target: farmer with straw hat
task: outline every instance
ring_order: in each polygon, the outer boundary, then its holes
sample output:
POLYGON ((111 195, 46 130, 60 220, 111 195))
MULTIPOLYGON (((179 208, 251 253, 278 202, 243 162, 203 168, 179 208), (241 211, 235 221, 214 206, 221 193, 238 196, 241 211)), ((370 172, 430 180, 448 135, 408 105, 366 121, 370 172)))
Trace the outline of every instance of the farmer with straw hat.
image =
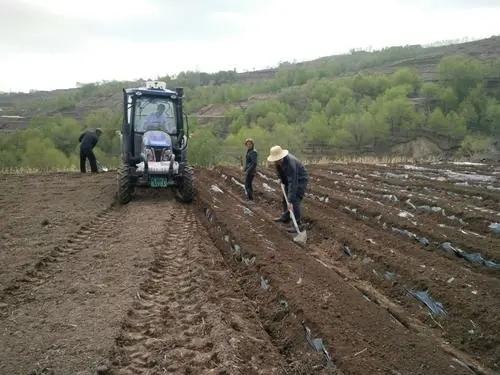
MULTIPOLYGON (((301 214, 300 205, 305 193, 306 188, 308 181, 308 175, 306 170, 300 161, 287 150, 278 145, 270 148, 270 154, 267 159, 269 162, 273 162, 276 168, 278 176, 284 186, 289 203, 287 205, 285 198, 283 198, 283 212, 280 217, 276 218, 275 221, 286 223, 290 222, 290 212, 292 209, 300 228, 301 225, 301 214)), ((286 230, 290 232, 295 232, 295 228, 292 226, 286 230)))

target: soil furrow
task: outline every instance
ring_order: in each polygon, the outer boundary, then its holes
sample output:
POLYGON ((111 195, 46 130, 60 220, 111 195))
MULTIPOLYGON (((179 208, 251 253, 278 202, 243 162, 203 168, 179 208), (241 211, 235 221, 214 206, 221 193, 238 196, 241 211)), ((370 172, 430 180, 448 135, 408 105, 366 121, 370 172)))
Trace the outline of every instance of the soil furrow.
MULTIPOLYGON (((402 243, 398 238, 366 226, 363 221, 354 219, 349 215, 324 203, 309 200, 306 205, 306 219, 312 220, 313 229, 309 233, 310 243, 319 246, 329 258, 341 258, 343 245, 347 245, 354 254, 354 259, 344 256, 350 269, 359 276, 381 289, 384 293, 406 309, 424 324, 431 327, 438 326, 413 298, 409 297, 405 288, 429 288, 433 296, 446 305, 451 312, 443 323, 450 340, 459 348, 475 355, 479 352, 488 353, 494 364, 496 360, 495 337, 494 332, 499 329, 494 310, 488 312, 487 306, 497 306, 500 297, 498 294, 499 286, 497 278, 489 278, 485 275, 471 274, 469 270, 459 266, 456 262, 424 250, 417 245, 402 243), (397 275, 394 280, 387 280, 386 273, 397 275), (473 334, 468 333, 473 321, 473 334), (483 312, 478 314, 478 305, 484 305, 479 310, 483 312), (370 238, 374 243, 367 242, 370 238)), ((261 194, 266 211, 279 210, 278 197, 275 192, 272 199, 267 199, 261 194)), ((226 176, 228 181, 235 177, 230 175, 230 171, 226 170, 221 173, 226 176)), ((234 188, 238 195, 239 188, 233 183, 227 183, 227 187, 234 188)))
MULTIPOLYGON (((300 311, 301 318, 316 329, 333 348, 333 356, 341 371, 361 373, 358 366, 367 370, 375 372, 403 371, 418 373, 419 366, 415 362, 416 358, 410 347, 416 345, 407 329, 396 323, 389 313, 378 305, 368 303, 359 291, 351 287, 335 272, 321 265, 312 257, 298 248, 286 236, 269 228, 266 232, 268 241, 279 244, 278 251, 265 250, 264 244, 250 232, 240 230, 244 210, 233 212, 224 209, 227 205, 238 206, 232 197, 224 189, 224 197, 218 197, 216 193, 205 193, 204 200, 205 204, 209 204, 214 213, 216 225, 224 225, 240 246, 255 256, 255 265, 263 277, 268 279, 271 286, 279 289, 279 293, 283 295, 292 311, 300 311), (382 355, 381 348, 387 348, 394 344, 384 332, 385 328, 395 332, 402 330, 398 335, 398 349, 403 357, 408 353, 408 358, 396 364, 382 355), (370 348, 370 358, 350 358, 364 344, 370 348), (334 321, 321 318, 324 316, 337 317, 334 321), (355 313, 356 319, 341 319, 349 316, 353 317, 355 313), (333 301, 344 301, 339 306, 333 301), (363 322, 370 322, 367 326, 363 322)), ((436 354, 436 346, 428 337, 419 342, 417 353, 425 357, 425 345, 431 345, 435 363, 434 371, 442 365, 442 371, 448 372, 451 359, 447 354, 436 354)), ((254 216, 246 215, 247 220, 253 223, 252 227, 257 228, 264 217, 254 209, 254 216)), ((212 175, 201 176, 204 186, 217 178, 212 175)), ((454 368, 453 373, 461 370, 454 368)), ((252 206, 246 208, 251 210, 252 206)))

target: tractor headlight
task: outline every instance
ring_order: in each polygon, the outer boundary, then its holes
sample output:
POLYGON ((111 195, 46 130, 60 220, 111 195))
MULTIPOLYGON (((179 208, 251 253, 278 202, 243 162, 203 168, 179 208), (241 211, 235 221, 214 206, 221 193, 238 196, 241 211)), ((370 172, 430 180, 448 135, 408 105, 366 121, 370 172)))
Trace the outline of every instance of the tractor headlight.
POLYGON ((150 148, 146 148, 145 151, 147 161, 152 162, 156 161, 155 160, 155 158, 153 150, 150 148))
POLYGON ((168 148, 164 148, 162 154, 161 161, 170 161, 172 157, 172 150, 168 148))

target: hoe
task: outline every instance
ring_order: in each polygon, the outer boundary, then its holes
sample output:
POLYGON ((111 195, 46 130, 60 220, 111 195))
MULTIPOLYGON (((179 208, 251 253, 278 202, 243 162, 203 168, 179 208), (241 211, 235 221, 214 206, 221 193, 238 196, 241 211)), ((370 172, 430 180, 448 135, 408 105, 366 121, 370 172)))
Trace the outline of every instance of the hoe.
MULTIPOLYGON (((295 228, 297 232, 297 236, 295 236, 293 240, 298 243, 305 245, 307 241, 307 234, 306 230, 305 230, 301 232, 297 223, 293 210, 290 211, 290 216, 293 222, 295 228)), ((283 193, 283 195, 288 206, 289 203, 285 189, 285 185, 281 184, 281 188, 283 193)))

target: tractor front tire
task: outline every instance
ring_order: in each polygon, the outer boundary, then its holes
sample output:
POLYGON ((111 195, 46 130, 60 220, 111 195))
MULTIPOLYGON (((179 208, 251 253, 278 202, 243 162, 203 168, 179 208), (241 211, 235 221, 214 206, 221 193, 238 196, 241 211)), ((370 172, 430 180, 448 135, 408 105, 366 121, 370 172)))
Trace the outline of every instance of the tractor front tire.
POLYGON ((125 204, 129 203, 132 198, 133 190, 134 190, 129 177, 129 168, 128 164, 124 164, 119 168, 117 177, 118 189, 118 202, 121 204, 125 204))
POLYGON ((182 176, 179 182, 179 185, 177 189, 177 195, 180 201, 185 203, 189 203, 193 201, 195 192, 194 187, 194 175, 192 167, 186 166, 182 172, 182 176))

